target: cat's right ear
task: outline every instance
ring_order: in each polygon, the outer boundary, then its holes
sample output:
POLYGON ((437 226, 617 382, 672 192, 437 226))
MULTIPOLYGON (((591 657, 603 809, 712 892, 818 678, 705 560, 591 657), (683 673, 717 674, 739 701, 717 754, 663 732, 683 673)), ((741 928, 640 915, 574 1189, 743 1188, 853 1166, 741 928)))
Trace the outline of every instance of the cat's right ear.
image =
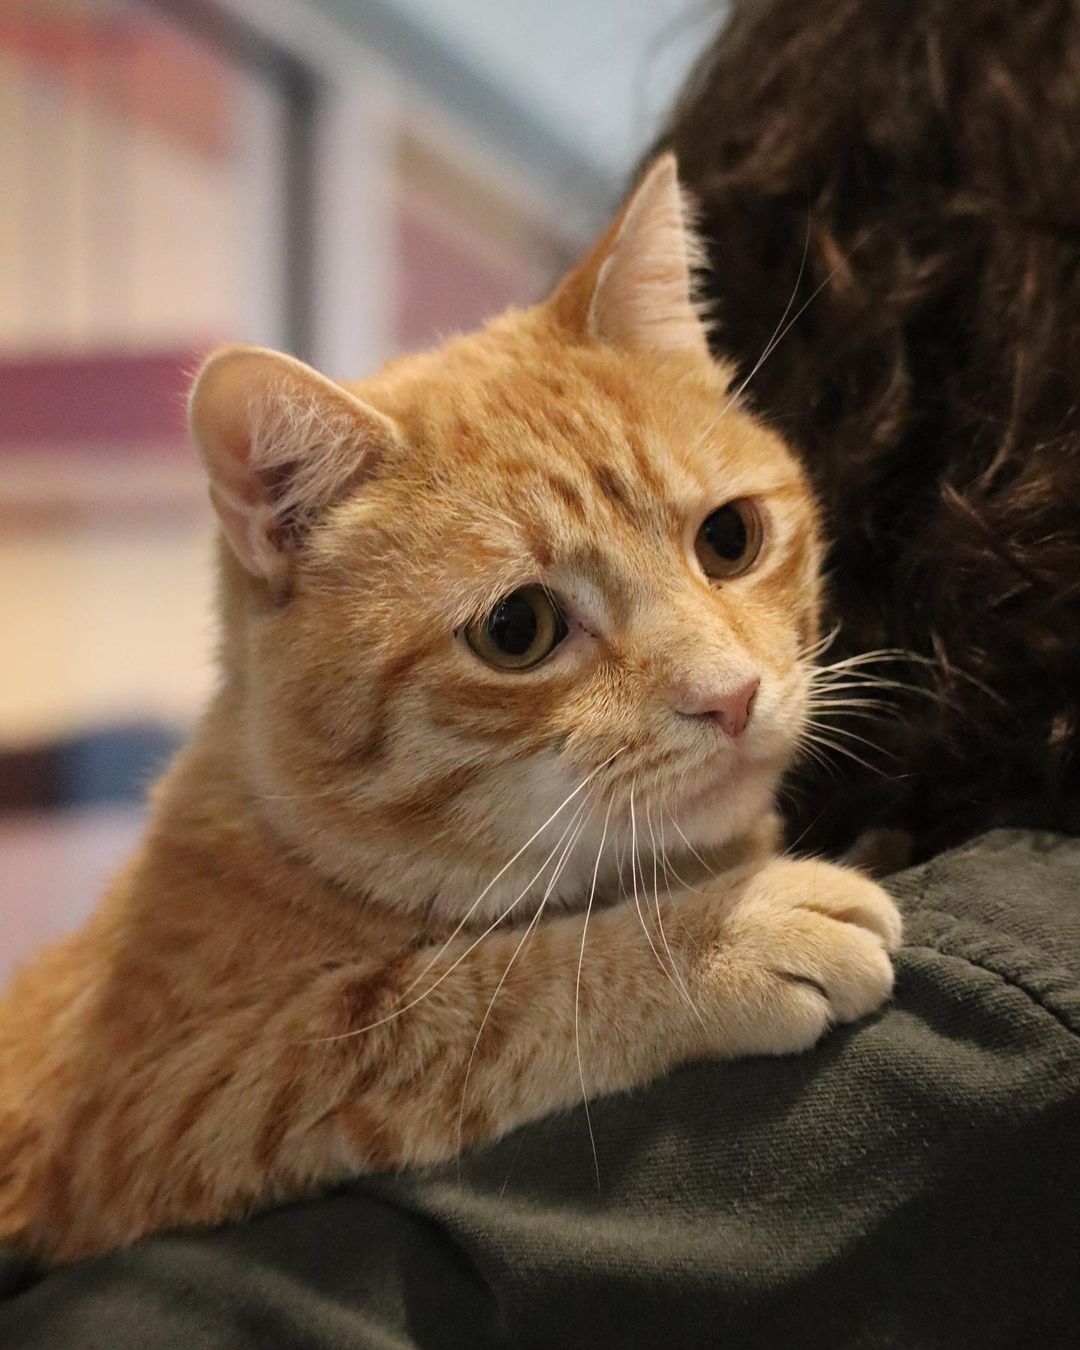
POLYGON ((704 264, 705 250, 693 226, 691 203, 680 187, 674 155, 665 152, 651 165, 608 230, 556 289, 546 306, 559 324, 578 338, 652 356, 681 355, 716 367, 709 356, 708 327, 695 296, 695 274, 704 264))
POLYGON ((232 345, 213 354, 203 366, 192 389, 188 408, 192 435, 209 475, 211 499, 228 543, 244 568, 277 589, 285 583, 292 557, 315 517, 347 490, 372 475, 384 451, 401 440, 394 422, 299 360, 265 348, 232 345))

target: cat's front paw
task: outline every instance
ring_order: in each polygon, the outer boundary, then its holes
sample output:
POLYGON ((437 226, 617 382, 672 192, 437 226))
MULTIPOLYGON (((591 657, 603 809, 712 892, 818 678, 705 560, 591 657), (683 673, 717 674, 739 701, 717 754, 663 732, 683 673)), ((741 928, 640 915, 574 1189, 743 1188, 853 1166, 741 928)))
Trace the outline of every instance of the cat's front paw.
POLYGON ((715 977, 746 981, 746 1005, 740 1028, 745 1040, 736 1053, 789 1053, 810 1048, 832 1025, 856 1020, 880 1008, 892 992, 894 977, 890 955, 900 944, 903 923, 894 902, 877 884, 858 872, 824 863, 781 859, 769 864, 751 882, 737 912, 732 916, 735 946, 717 954, 715 977))
POLYGON ((886 952, 893 953, 901 946, 903 923, 896 904, 883 888, 866 874, 852 868, 819 861, 778 859, 760 875, 756 898, 775 905, 783 911, 790 909, 818 914, 835 922, 850 925, 877 936, 886 952))

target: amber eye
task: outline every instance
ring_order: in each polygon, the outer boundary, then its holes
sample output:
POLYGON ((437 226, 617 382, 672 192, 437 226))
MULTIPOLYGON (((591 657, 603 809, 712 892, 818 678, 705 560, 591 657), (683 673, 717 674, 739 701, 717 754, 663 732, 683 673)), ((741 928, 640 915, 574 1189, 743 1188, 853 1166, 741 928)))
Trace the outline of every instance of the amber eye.
POLYGON ((566 636, 567 626, 555 603, 541 587, 533 585, 517 589, 502 599, 486 617, 469 625, 465 631, 466 640, 475 653, 488 664, 498 669, 520 671, 537 666, 566 636))
POLYGON ((760 511, 753 501, 745 498, 731 501, 712 512, 701 525, 695 543, 696 555, 703 570, 710 578, 730 578, 746 572, 757 559, 763 543, 764 529, 760 511))

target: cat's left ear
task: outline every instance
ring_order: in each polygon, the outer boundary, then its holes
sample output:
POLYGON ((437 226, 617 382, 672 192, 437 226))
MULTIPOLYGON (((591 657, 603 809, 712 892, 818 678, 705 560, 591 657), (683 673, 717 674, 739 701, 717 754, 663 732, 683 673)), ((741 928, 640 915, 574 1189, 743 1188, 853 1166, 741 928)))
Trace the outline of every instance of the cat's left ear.
POLYGON ((210 496, 227 542, 245 569, 279 591, 287 580, 291 559, 319 514, 373 473, 384 453, 400 443, 400 433, 392 420, 302 362, 286 354, 251 346, 230 346, 212 355, 198 374, 189 402, 189 422, 210 480, 210 496))
POLYGON ((582 261, 560 285, 548 303, 558 322, 581 338, 628 350, 660 355, 678 353, 709 359, 708 332, 694 297, 694 273, 704 262, 704 249, 694 229, 688 200, 679 184, 675 157, 667 152, 653 163, 611 226, 582 261))

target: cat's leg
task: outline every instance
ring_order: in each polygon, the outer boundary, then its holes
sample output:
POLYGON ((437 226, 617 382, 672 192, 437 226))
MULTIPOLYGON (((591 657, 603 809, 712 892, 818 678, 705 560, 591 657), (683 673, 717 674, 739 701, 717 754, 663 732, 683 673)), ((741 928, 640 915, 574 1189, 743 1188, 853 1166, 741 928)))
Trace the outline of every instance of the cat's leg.
POLYGON ((338 1040, 329 1044, 355 1056, 353 1069, 338 1081, 339 1104, 326 1106, 343 1166, 374 1169, 447 1158, 463 1148, 582 1099, 639 1085, 692 1058, 791 1053, 809 1048, 832 1023, 851 1021, 876 1009, 892 991, 891 953, 900 941, 901 921, 893 903, 878 886, 855 871, 818 862, 776 859, 731 889, 718 882, 707 893, 616 906, 593 915, 586 932, 581 914, 539 924, 530 932, 492 933, 473 948, 460 939, 436 956, 421 953, 403 966, 393 987, 343 973, 322 995, 338 1040))
POLYGON ((48 1260, 66 1260, 115 1246, 159 1228, 220 1221, 357 1173, 439 1160, 588 1097, 641 1085, 690 1058, 792 1053, 810 1047, 832 1023, 852 1020, 879 1007, 892 988, 890 952, 900 940, 900 917, 884 892, 858 873, 824 863, 776 860, 748 876, 711 883, 709 891, 607 908, 590 916, 570 915, 437 948, 403 951, 397 959, 284 969, 259 989, 222 991, 222 1000, 160 1038, 133 1067, 111 1058, 89 1077, 69 1123, 55 1130, 56 1155, 43 1165, 21 1238, 48 1260))
POLYGON ((910 866, 913 849, 913 837, 908 831, 894 828, 871 828, 859 835, 842 859, 846 865, 860 870, 875 878, 887 877, 910 866))

